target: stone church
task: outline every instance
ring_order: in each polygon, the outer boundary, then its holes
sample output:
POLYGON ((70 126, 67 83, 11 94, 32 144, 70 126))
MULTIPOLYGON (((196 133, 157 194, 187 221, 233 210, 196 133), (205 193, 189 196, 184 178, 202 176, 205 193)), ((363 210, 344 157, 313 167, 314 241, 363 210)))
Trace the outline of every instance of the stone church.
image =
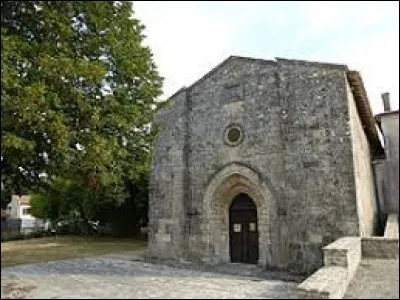
POLYGON ((311 272, 322 265, 322 247, 343 236, 371 236, 377 231, 377 202, 371 161, 383 155, 381 139, 371 111, 361 76, 344 65, 283 59, 267 60, 231 56, 189 87, 181 88, 157 113, 156 120, 161 128, 156 144, 152 165, 149 206, 149 255, 160 258, 181 259, 211 263, 232 262, 257 264, 266 268, 303 272, 311 272))

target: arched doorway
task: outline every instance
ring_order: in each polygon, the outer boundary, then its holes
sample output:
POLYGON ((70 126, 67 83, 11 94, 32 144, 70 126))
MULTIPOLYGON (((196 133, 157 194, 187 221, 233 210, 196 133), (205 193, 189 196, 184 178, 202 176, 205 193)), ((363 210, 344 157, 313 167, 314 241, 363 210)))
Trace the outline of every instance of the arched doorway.
MULTIPOLYGON (((277 243, 273 243, 273 238, 278 236, 278 226, 272 226, 273 218, 277 215, 276 195, 277 193, 268 178, 261 176, 259 173, 248 167, 237 163, 230 163, 213 176, 208 184, 204 194, 203 203, 203 209, 205 216, 201 225, 206 233, 204 237, 205 246, 204 253, 205 259, 216 263, 231 262, 230 248, 230 206, 236 196, 242 193, 247 195, 255 203, 257 214, 258 258, 257 264, 264 267, 271 266, 275 266, 280 254, 277 247, 277 243)), ((193 245, 198 245, 198 239, 193 239, 193 245)))
POLYGON ((257 214, 257 209, 252 199, 246 194, 240 193, 233 199, 229 209, 229 238, 231 262, 235 262, 257 264, 258 258, 258 237, 257 214))

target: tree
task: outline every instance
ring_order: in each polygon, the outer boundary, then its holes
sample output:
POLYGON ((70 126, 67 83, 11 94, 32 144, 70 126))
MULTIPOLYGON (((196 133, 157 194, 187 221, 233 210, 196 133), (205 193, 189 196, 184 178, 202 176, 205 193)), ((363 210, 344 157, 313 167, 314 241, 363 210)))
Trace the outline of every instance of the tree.
POLYGON ((126 181, 138 179, 144 170, 148 169, 149 155, 155 131, 151 124, 155 100, 161 93, 162 80, 153 61, 150 49, 142 44, 144 26, 134 16, 131 2, 108 1, 96 2, 81 1, 73 2, 43 1, 2 1, 1 6, 1 82, 2 86, 1 119, 2 142, 1 153, 1 180, 5 189, 20 194, 23 188, 33 190, 44 184, 50 184, 53 179, 62 177, 66 180, 72 180, 94 191, 106 188, 110 191, 119 191, 126 181))
POLYGON ((56 221, 63 218, 79 219, 83 221, 82 225, 87 224, 89 220, 93 220, 100 221, 101 224, 107 224, 111 225, 111 233, 118 236, 131 236, 137 234, 142 226, 147 225, 148 199, 148 186, 149 172, 143 172, 136 181, 128 180, 116 190, 105 187, 100 188, 94 194, 92 189, 86 185, 73 180, 69 180, 64 178, 56 178, 44 189, 31 195, 32 215, 41 218, 56 221), (116 202, 115 199, 124 200, 116 202))

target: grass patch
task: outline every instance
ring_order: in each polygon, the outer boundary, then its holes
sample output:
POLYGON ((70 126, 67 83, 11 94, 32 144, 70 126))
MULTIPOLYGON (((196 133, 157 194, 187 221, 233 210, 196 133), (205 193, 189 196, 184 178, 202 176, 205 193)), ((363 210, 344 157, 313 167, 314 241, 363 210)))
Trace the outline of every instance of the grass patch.
POLYGON ((92 237, 84 237, 59 236, 55 237, 49 237, 26 240, 10 241, 1 243, 1 268, 5 267, 29 263, 43 262, 55 260, 59 260, 71 258, 81 258, 120 252, 126 252, 144 249, 148 243, 142 239, 126 238, 92 237))

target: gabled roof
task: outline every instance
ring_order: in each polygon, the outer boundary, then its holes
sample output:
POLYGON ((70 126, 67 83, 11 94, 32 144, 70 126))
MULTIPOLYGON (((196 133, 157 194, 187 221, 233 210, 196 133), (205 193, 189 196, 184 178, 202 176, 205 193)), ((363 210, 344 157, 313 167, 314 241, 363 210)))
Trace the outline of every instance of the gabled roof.
POLYGON ((269 60, 246 57, 238 56, 229 56, 229 57, 216 66, 210 71, 203 76, 188 87, 186 88, 182 88, 173 95, 175 95, 183 90, 190 90, 192 87, 210 77, 220 69, 233 60, 240 60, 255 61, 264 64, 276 65, 280 63, 299 65, 319 67, 322 68, 336 69, 343 70, 347 76, 350 87, 356 103, 357 110, 361 120, 363 128, 368 140, 370 143, 374 153, 380 154, 383 153, 383 148, 379 138, 378 131, 376 127, 376 123, 370 107, 368 97, 360 74, 356 71, 349 70, 347 66, 343 64, 339 64, 319 62, 311 61, 280 58, 275 58, 275 60, 269 60))
POLYGON ((336 69, 340 69, 345 71, 349 71, 347 65, 334 63, 321 62, 317 61, 300 60, 296 59, 276 58, 275 58, 277 62, 283 62, 287 64, 292 64, 306 66, 310 66, 322 68, 336 69))
POLYGON ((272 60, 268 60, 255 58, 246 57, 231 55, 226 59, 212 69, 188 87, 185 89, 190 89, 194 86, 202 82, 214 74, 220 69, 222 68, 230 62, 234 60, 239 60, 256 61, 263 64, 272 64, 272 65, 276 64, 276 62, 272 60))
POLYGON ((234 60, 239 60, 257 62, 263 64, 276 65, 281 62, 289 64, 304 65, 329 68, 348 70, 346 65, 340 64, 329 63, 312 61, 301 60, 281 58, 276 57, 274 60, 270 60, 257 58, 248 57, 233 55, 231 55, 213 68, 199 79, 193 83, 188 87, 183 87, 176 92, 172 97, 184 89, 190 89, 194 86, 208 78, 214 74, 220 69, 222 68, 230 62, 234 60))

